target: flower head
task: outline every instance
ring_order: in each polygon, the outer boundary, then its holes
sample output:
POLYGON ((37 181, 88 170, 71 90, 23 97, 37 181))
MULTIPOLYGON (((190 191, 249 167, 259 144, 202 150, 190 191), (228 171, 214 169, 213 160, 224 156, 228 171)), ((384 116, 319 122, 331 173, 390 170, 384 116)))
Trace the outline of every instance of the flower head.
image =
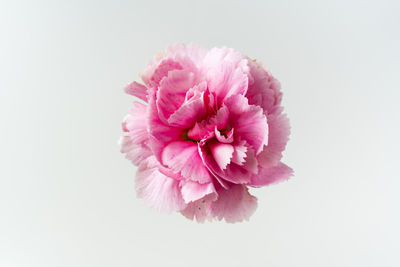
POLYGON ((143 84, 135 82, 128 85, 124 91, 146 102, 135 101, 123 123, 123 129, 126 133, 121 139, 121 150, 132 163, 138 166, 136 177, 136 189, 139 196, 156 209, 166 211, 178 211, 190 219, 196 218, 200 222, 213 219, 224 219, 228 222, 247 220, 256 209, 257 199, 248 192, 248 187, 262 187, 288 179, 293 171, 280 161, 287 142, 290 130, 287 116, 282 114, 280 84, 274 77, 259 64, 238 52, 225 47, 206 50, 194 45, 185 46, 180 44, 169 48, 155 58, 141 74, 143 84))

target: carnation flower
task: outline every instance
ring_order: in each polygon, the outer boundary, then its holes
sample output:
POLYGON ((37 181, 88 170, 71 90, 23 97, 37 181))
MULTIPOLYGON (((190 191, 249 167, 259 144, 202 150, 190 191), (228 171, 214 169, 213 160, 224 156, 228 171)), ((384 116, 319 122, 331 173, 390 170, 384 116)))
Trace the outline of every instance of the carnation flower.
POLYGON ((214 48, 208 51, 195 45, 187 46, 180 44, 169 48, 163 53, 158 55, 141 74, 142 83, 133 82, 125 88, 126 92, 143 101, 134 101, 133 106, 123 121, 123 130, 126 134, 120 140, 121 150, 132 163, 138 166, 136 177, 136 189, 138 196, 151 206, 161 211, 178 211, 188 218, 201 222, 215 219, 233 222, 248 220, 257 207, 257 199, 249 193, 248 187, 262 187, 288 179, 292 174, 292 169, 280 161, 287 142, 290 129, 287 117, 282 113, 280 83, 258 63, 230 48, 214 48))

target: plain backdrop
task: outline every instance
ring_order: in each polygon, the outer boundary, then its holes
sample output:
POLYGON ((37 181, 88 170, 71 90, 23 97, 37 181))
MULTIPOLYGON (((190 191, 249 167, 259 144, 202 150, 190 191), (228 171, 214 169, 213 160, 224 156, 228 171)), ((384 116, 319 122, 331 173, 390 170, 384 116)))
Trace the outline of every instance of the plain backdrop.
POLYGON ((139 266, 303 266, 307 267, 354 266, 400 266, 399 166, 400 110, 399 105, 400 1, 390 1, 207 1, 0 1, 0 267, 139 266), (134 189, 135 167, 120 154, 117 142, 121 133, 120 123, 134 99, 121 90, 127 83, 139 79, 138 74, 152 57, 167 46, 179 42, 194 42, 207 48, 225 45, 236 49, 260 61, 281 81, 284 94, 283 103, 292 125, 292 133, 283 160, 295 170, 295 177, 282 184, 250 191, 260 199, 258 209, 249 222, 234 224, 219 222, 200 224, 188 220, 179 214, 162 214, 146 206, 136 195, 134 189))

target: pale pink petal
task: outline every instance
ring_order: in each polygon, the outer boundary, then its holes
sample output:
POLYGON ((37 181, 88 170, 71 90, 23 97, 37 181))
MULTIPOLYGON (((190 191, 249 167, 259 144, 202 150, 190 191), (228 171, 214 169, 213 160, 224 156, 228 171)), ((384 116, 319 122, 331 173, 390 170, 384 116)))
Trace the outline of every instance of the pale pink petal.
POLYGON ((247 58, 240 53, 228 48, 224 47, 222 48, 214 48, 208 52, 204 59, 203 65, 205 70, 207 70, 206 77, 210 91, 216 94, 218 104, 221 105, 224 99, 232 95, 239 94, 245 95, 248 85, 248 75, 249 71, 247 58))
POLYGON ((277 115, 273 114, 268 116, 268 121, 269 131, 268 144, 261 153, 257 157, 260 164, 261 165, 266 168, 274 166, 282 159, 282 153, 285 149, 287 141, 288 143, 290 132, 290 128, 289 121, 286 114, 279 114, 277 115))
POLYGON ((234 147, 230 144, 217 142, 218 141, 211 141, 207 143, 209 147, 213 157, 215 161, 221 170, 227 169, 226 168, 226 167, 230 162, 234 151, 234 147))
POLYGON ((145 71, 141 73, 141 77, 145 84, 149 87, 158 87, 161 81, 164 77, 167 77, 169 72, 175 70, 179 70, 183 69, 180 63, 172 59, 167 58, 167 59, 160 60, 160 62, 159 63, 151 64, 145 71))
POLYGON ((232 162, 238 165, 244 165, 242 164, 246 161, 245 160, 247 149, 246 143, 243 139, 236 144, 234 146, 234 152, 232 156, 232 162))
POLYGON ((257 105, 263 108, 266 114, 271 114, 275 108, 280 105, 282 94, 280 91, 280 83, 267 71, 257 62, 249 61, 250 71, 250 78, 249 87, 246 96, 249 100, 249 104, 253 105, 257 105))
POLYGON ((242 185, 232 185, 228 190, 222 189, 218 191, 218 199, 212 203, 211 208, 211 214, 219 220, 225 219, 226 222, 231 223, 239 222, 244 220, 248 220, 253 213, 257 207, 257 200, 254 196, 250 195, 246 186, 242 185))
POLYGON ((122 153, 126 154, 126 158, 130 160, 134 165, 139 165, 143 160, 152 155, 152 153, 150 149, 146 146, 142 144, 134 144, 129 136, 122 136, 119 141, 120 149, 121 153, 122 153))
POLYGON ((293 174, 293 170, 289 167, 286 165, 282 163, 278 163, 277 165, 272 167, 266 168, 259 168, 259 171, 257 175, 253 175, 250 182, 247 184, 250 186, 257 187, 266 186, 272 184, 278 183, 282 181, 288 180, 293 174))
POLYGON ((146 116, 147 106, 138 102, 134 102, 133 107, 129 111, 128 115, 125 116, 123 124, 123 130, 128 133, 128 136, 123 136, 120 140, 121 152, 126 154, 126 158, 132 161, 133 164, 137 165, 143 160, 151 155, 152 153, 149 146, 149 137, 146 126, 146 116))
POLYGON ((131 95, 135 96, 144 101, 147 102, 147 87, 141 84, 134 81, 134 82, 131 83, 124 88, 125 92, 131 95))
POLYGON ((268 127, 267 120, 264 114, 262 109, 258 106, 248 105, 246 98, 240 95, 234 95, 227 100, 226 103, 230 113, 232 126, 235 130, 235 135, 239 136, 243 139, 250 145, 253 147, 257 154, 261 152, 268 141, 268 127))
POLYGON ((207 195, 216 193, 216 191, 212 182, 202 184, 188 180, 182 180, 180 183, 182 196, 186 203, 192 202, 202 198, 207 195))
POLYGON ((215 193, 213 194, 209 194, 202 198, 193 202, 188 203, 186 208, 180 212, 182 215, 191 220, 196 219, 198 223, 202 223, 206 220, 212 221, 213 217, 211 213, 211 208, 212 202, 216 200, 217 194, 215 193))
POLYGON ((182 105, 185 99, 186 92, 195 85, 194 82, 194 74, 185 70, 174 70, 169 72, 168 71, 168 76, 163 78, 160 83, 159 88, 157 92, 157 98, 156 103, 159 116, 161 120, 167 122, 168 118, 182 105))
POLYGON ((179 181, 169 177, 160 172, 157 166, 158 164, 157 160, 153 157, 150 157, 141 163, 137 171, 135 184, 138 197, 142 198, 148 205, 155 208, 160 211, 170 212, 183 210, 186 206, 181 194, 179 186, 179 181))
POLYGON ((182 176, 187 179, 201 183, 207 183, 212 180, 212 176, 204 165, 198 151, 198 145, 195 143, 187 141, 176 141, 167 145, 164 149, 162 153, 162 163, 167 166, 175 172, 180 172, 182 176))

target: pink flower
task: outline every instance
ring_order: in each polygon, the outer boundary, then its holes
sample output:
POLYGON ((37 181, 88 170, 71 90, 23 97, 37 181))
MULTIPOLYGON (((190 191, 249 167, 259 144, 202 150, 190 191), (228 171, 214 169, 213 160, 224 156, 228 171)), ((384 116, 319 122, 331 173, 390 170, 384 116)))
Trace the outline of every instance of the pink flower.
POLYGON ((212 49, 208 51, 194 45, 175 45, 156 57, 141 74, 144 84, 133 82, 125 88, 126 92, 142 100, 134 102, 123 122, 123 129, 126 134, 121 139, 121 150, 132 163, 138 166, 136 177, 136 192, 145 202, 159 210, 168 211, 178 211, 188 218, 202 222, 207 219, 224 219, 228 222, 237 222, 250 217, 256 208, 258 200, 248 192, 248 187, 262 187, 288 179, 292 174, 292 170, 280 161, 287 142, 290 129, 286 115, 282 114, 280 85, 278 81, 259 64, 238 52, 226 47, 212 49))

